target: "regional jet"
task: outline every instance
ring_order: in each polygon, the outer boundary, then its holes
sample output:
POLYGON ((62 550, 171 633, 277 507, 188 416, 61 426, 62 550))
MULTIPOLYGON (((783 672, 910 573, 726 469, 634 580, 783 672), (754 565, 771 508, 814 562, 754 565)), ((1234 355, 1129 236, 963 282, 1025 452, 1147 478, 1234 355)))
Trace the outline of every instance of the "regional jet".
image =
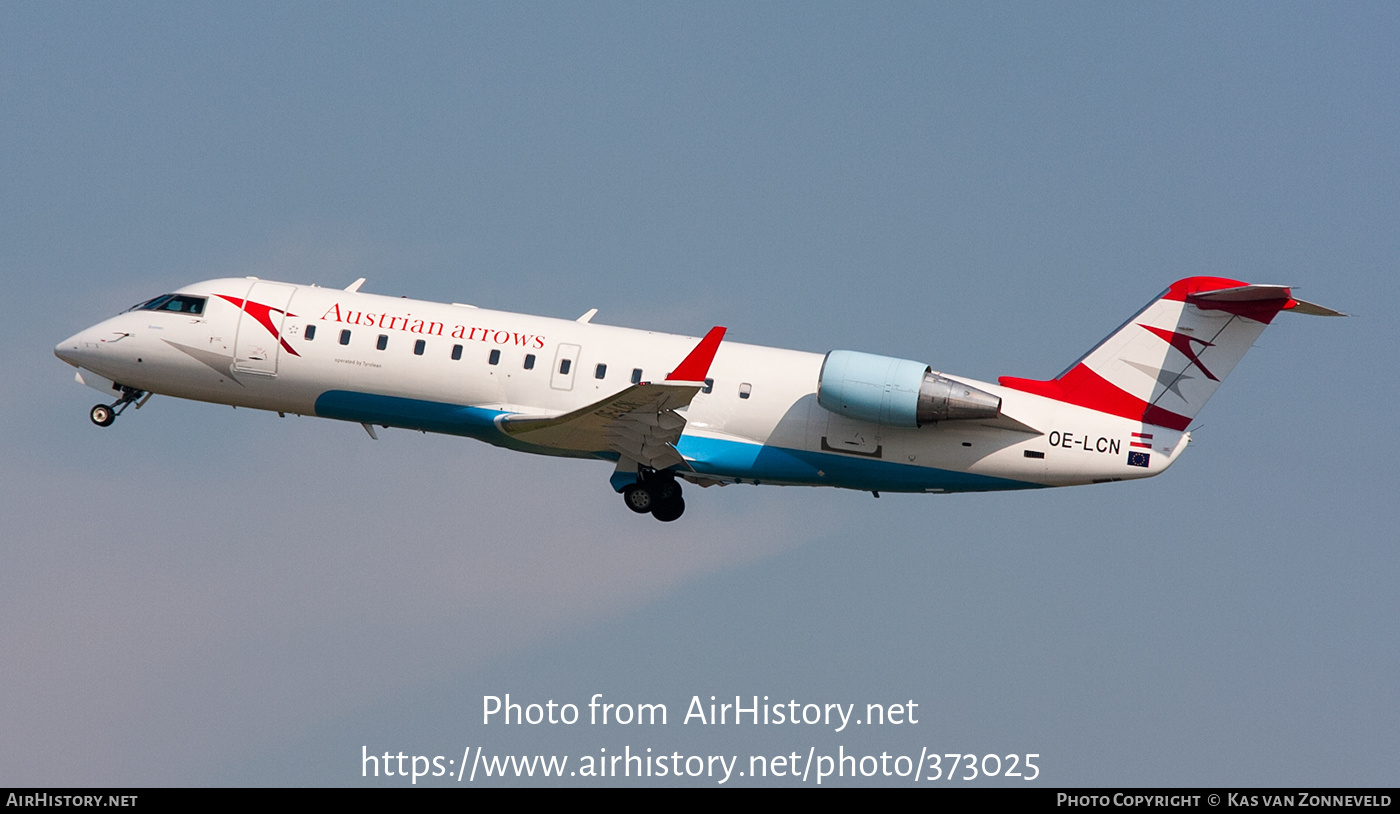
POLYGON ((1251 284, 1213 276, 1179 279, 1062 374, 1048 380, 1002 377, 994 384, 933 370, 929 364, 853 350, 814 353, 729 342, 723 326, 696 338, 591 323, 596 308, 573 321, 360 292, 362 278, 343 290, 246 278, 204 281, 142 302, 61 342, 54 353, 77 370, 76 379, 110 399, 91 408, 91 422, 105 428, 133 404, 139 409, 153 394, 359 423, 372 439, 388 427, 468 437, 522 452, 606 461, 615 466, 609 483, 632 511, 672 522, 684 512, 681 481, 704 487, 729 484, 825 486, 873 492, 941 493, 1022 489, 1122 481, 1159 475, 1175 462, 1188 443, 1192 419, 1265 328, 1282 312, 1341 317, 1339 312, 1294 298, 1289 286, 1251 284))

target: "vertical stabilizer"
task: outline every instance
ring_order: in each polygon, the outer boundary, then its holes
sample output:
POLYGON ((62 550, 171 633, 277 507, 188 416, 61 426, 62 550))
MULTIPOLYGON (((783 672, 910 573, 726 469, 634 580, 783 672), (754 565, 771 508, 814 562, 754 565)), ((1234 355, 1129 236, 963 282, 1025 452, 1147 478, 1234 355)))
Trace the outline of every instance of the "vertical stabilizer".
POLYGON ((1184 430, 1278 312, 1296 308, 1303 313, 1339 313, 1293 299, 1288 286, 1254 285, 1222 278, 1193 277, 1179 280, 1058 377, 1048 381, 1003 377, 998 381, 1002 386, 1176 430, 1184 430))

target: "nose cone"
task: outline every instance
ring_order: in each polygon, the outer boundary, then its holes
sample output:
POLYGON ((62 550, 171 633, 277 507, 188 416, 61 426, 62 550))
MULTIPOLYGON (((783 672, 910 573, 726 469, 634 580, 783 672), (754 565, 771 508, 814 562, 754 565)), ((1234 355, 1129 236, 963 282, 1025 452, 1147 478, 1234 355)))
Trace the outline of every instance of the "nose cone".
POLYGON ((82 334, 77 334, 60 343, 55 347, 54 352, 58 358, 76 367, 80 365, 80 350, 83 346, 82 341, 82 334))

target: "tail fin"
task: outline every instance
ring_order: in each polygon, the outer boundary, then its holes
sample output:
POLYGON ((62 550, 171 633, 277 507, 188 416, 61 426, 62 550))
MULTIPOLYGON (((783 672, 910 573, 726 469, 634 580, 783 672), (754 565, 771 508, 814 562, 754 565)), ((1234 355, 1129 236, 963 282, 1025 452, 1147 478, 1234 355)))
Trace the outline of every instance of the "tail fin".
POLYGON ((1043 381, 1001 376, 1001 386, 1176 430, 1183 431, 1275 316, 1286 309, 1314 315, 1343 316, 1340 312, 1294 299, 1288 286, 1254 285, 1222 278, 1192 277, 1177 281, 1152 302, 1054 380, 1043 381))

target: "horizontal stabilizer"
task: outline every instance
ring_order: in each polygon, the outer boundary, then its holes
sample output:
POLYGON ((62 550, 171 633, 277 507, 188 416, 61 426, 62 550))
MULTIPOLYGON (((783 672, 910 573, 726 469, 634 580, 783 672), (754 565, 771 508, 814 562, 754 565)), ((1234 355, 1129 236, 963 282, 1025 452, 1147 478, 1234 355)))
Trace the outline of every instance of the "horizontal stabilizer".
POLYGON ((1305 301, 1295 299, 1293 300, 1293 304, 1286 309, 1294 313, 1318 316, 1348 316, 1348 314, 1305 301))
POLYGON ((1290 286, 1249 284, 1245 285, 1211 290, 1199 291, 1188 294, 1186 298, 1188 302, 1194 302, 1199 300, 1221 302, 1237 302, 1283 300, 1289 299, 1291 295, 1290 286))
MULTIPOLYGON (((1266 303, 1282 301, 1281 310, 1292 311, 1296 313, 1319 316, 1347 316, 1345 313, 1294 298, 1290 286, 1254 284, 1193 293, 1186 298, 1188 302, 1198 305, 1214 303, 1266 303)), ((1209 304, 1202 307, 1210 308, 1209 304)))

